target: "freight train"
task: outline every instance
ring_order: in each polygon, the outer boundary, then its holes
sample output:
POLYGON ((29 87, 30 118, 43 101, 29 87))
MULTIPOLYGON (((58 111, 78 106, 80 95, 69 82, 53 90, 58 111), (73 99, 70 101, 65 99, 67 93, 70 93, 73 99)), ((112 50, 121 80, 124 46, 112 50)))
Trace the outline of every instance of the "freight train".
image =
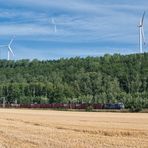
POLYGON ((82 103, 66 103, 68 104, 62 103, 53 103, 49 104, 6 104, 5 107, 8 108, 6 107, 13 108, 44 108, 49 109, 47 108, 51 109, 49 108, 54 109, 90 109, 88 108, 95 109, 124 109, 124 104, 122 103, 110 103, 102 104, 96 103, 98 104, 82 103))

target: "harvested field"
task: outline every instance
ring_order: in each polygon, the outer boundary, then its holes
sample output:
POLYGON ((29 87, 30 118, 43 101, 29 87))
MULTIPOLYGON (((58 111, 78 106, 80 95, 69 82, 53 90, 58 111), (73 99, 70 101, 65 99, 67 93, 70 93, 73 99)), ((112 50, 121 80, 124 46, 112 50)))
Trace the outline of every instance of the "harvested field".
POLYGON ((148 148, 148 113, 120 113, 90 112, 72 112, 44 110, 6 109, 0 109, 0 147, 23 148, 39 147, 48 148, 46 147, 55 148, 59 147, 62 148, 97 148, 101 147, 108 148, 112 147, 115 148, 121 147, 122 148, 127 147, 148 148))

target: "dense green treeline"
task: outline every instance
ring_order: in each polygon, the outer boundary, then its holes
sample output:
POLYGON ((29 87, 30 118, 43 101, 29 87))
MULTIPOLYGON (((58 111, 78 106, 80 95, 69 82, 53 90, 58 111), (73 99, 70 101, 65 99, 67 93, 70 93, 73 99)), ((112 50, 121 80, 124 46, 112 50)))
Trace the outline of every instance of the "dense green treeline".
POLYGON ((139 105, 144 108, 148 108, 148 52, 143 54, 123 55, 116 54, 114 55, 106 55, 102 57, 95 57, 79 58, 79 57, 67 59, 53 60, 54 61, 22 60, 14 61, 0 60, 0 98, 5 97, 8 102, 14 102, 17 100, 18 103, 35 103, 70 102, 89 102, 96 103, 117 102, 121 102, 125 103, 126 107, 130 108, 135 105, 139 105))

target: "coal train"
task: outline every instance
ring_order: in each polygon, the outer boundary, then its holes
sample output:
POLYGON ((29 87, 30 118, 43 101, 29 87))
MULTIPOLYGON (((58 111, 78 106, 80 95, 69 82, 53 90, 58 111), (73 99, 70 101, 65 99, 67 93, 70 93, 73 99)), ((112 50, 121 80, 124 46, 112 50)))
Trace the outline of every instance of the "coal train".
POLYGON ((68 104, 62 103, 52 103, 48 104, 8 104, 10 105, 6 104, 5 107, 14 108, 41 108, 45 109, 43 108, 50 109, 90 109, 88 108, 93 109, 124 109, 124 104, 122 103, 110 103, 102 104, 96 103, 98 104, 82 103, 66 103, 68 104))

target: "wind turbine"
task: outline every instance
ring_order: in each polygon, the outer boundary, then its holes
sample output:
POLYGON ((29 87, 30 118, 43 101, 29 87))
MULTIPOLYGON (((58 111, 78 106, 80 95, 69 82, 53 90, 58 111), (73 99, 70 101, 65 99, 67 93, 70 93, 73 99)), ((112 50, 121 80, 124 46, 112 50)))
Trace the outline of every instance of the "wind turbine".
POLYGON ((12 51, 11 45, 14 39, 14 37, 10 40, 9 44, 5 45, 0 45, 0 47, 7 47, 8 49, 8 57, 7 57, 9 61, 10 59, 11 54, 13 56, 14 56, 13 49, 12 51))
POLYGON ((143 43, 145 46, 145 42, 144 29, 144 22, 145 10, 142 17, 140 20, 140 24, 138 25, 139 29, 139 48, 141 54, 143 51, 143 43))
POLYGON ((51 21, 54 26, 54 30, 55 34, 57 31, 56 22, 55 24, 55 20, 56 19, 52 18, 51 21))

